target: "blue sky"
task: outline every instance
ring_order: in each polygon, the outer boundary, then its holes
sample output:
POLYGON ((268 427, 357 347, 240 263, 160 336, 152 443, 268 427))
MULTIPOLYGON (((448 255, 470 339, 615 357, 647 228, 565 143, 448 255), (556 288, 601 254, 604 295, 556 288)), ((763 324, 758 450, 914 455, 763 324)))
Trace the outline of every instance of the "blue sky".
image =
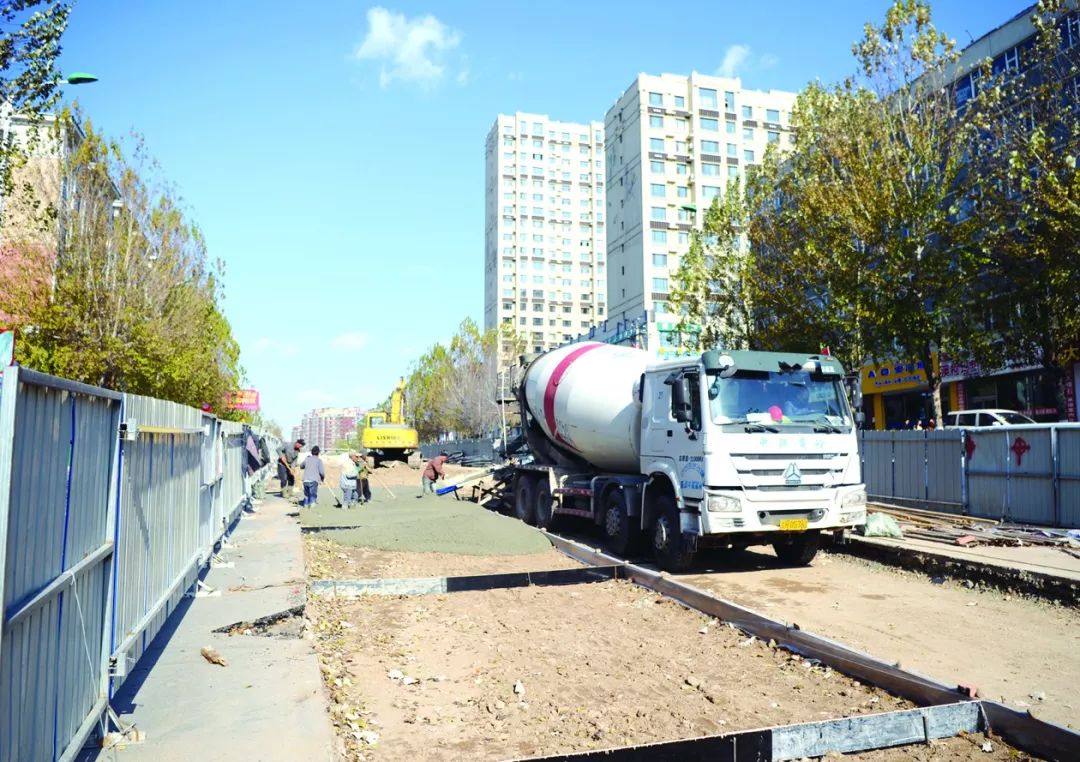
MULTIPOLYGON (((461 319, 483 317, 484 139, 498 112, 531 111, 570 121, 598 120, 638 73, 734 72, 748 88, 799 90, 808 80, 836 81, 854 70, 850 49, 866 21, 881 22, 887 0, 745 3, 687 1, 662 7, 648 2, 405 2, 380 6, 335 0, 302 3, 265 0, 150 2, 82 0, 72 14, 61 61, 64 71, 91 71, 101 82, 73 91, 94 123, 116 137, 138 129, 207 236, 211 255, 226 262, 226 314, 240 343, 249 383, 260 390, 264 412, 288 429, 313 406, 375 405, 428 346, 451 336, 461 319)), ((942 0, 933 4, 935 24, 963 45, 1018 13, 1026 2, 942 0)))

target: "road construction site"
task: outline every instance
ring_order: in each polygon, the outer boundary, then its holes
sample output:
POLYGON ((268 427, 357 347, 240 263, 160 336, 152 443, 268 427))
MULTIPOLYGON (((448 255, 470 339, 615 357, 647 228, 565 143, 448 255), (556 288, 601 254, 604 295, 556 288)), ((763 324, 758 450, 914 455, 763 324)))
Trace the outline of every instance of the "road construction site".
MULTIPOLYGON (((931 710, 975 696, 1018 710, 1002 727, 1010 730, 1019 716, 1071 728, 1080 727, 1080 696, 1073 654, 1080 643, 1080 613, 1051 599, 966 579, 962 562, 949 577, 868 560, 839 547, 827 549, 808 567, 784 567, 770 550, 704 553, 685 575, 656 574, 648 565, 617 567, 621 559, 597 557, 598 539, 583 525, 570 523, 553 536, 453 495, 418 499, 417 471, 401 467, 378 468, 374 502, 353 511, 338 510, 329 496, 301 515, 310 595, 305 615, 329 695, 330 717, 348 754, 363 759, 450 758, 503 759, 553 756, 695 739, 728 739, 744 731, 892 716, 929 704, 931 710), (930 702, 897 688, 871 671, 852 678, 850 669, 783 637, 812 633, 873 657, 872 662, 912 678, 930 702), (754 636, 744 620, 702 612, 700 604, 676 591, 650 589, 650 578, 695 589, 704 601, 745 608, 781 625, 782 637, 754 636), (595 578, 574 576, 597 569, 595 578)), ((992 722, 889 750, 906 736, 894 730, 851 731, 859 759, 998 759, 1055 758, 1053 752, 1012 749, 992 722)), ((454 468, 447 478, 463 480, 470 471, 454 468)), ((694 758, 686 746, 667 758, 694 758)), ((652 756, 624 758, 662 758, 663 747, 648 747, 652 756)), ((983 555, 1011 549, 980 548, 983 555)))

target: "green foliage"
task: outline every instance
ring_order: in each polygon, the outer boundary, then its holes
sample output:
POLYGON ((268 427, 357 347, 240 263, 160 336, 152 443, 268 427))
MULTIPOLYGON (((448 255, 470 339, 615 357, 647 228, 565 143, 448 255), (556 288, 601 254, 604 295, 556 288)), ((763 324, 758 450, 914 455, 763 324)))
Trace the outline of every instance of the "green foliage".
POLYGON ((937 351, 995 368, 1006 357, 1048 360, 1080 336, 1080 277, 1076 159, 1080 155, 1077 48, 1062 54, 1054 21, 1066 7, 1064 0, 1043 0, 1035 15, 1039 38, 1029 63, 1038 74, 992 82, 987 62, 981 95, 964 111, 955 104, 956 53, 952 41, 933 26, 929 4, 915 0, 896 0, 880 26, 869 24, 853 50, 858 64, 856 74, 833 87, 813 82, 798 96, 791 122, 795 142, 786 154, 771 145, 762 165, 749 175, 742 197, 729 194, 713 206, 680 269, 673 301, 688 319, 705 324, 711 339, 782 350, 805 350, 827 344, 853 369, 868 360, 922 360, 940 417, 940 383, 932 358, 937 351), (740 230, 748 237, 749 257, 734 243, 740 230), (746 327, 742 335, 726 335, 718 328, 726 322, 730 328, 746 327))
MULTIPOLYGON (((57 102, 59 97, 57 59, 61 51, 60 41, 68 22, 71 4, 54 0, 8 0, 0 4, 0 103, 3 109, 12 111, 30 119, 35 125, 57 102)), ((21 153, 25 146, 5 142, 0 148, 0 192, 6 197, 12 195, 12 168, 26 157, 21 153)))
POLYGON ((982 66, 980 91, 969 104, 967 116, 976 126, 978 139, 971 156, 980 181, 978 203, 971 212, 981 225, 989 257, 982 277, 972 283, 972 303, 982 305, 980 314, 1001 336, 1002 354, 1024 362, 1041 364, 1060 378, 1062 370, 1057 359, 1065 348, 1080 344, 1080 178, 1076 166, 1080 151, 1080 45, 1063 51, 1058 19, 1073 5, 1062 0, 1041 0, 1032 17, 1037 33, 1033 47, 1024 51, 1017 70, 1004 69, 995 77, 988 61, 982 66))
POLYGON ((750 288, 751 258, 743 243, 742 233, 747 217, 745 197, 737 180, 731 180, 724 194, 715 198, 705 214, 701 229, 693 231, 688 252, 682 258, 675 276, 670 303, 681 317, 677 327, 681 335, 687 337, 687 349, 694 351, 707 348, 743 349, 751 346, 751 299, 750 288))
POLYGON ((407 394, 414 425, 423 441, 429 441, 447 432, 455 432, 463 436, 482 436, 494 430, 500 422, 500 411, 497 403, 499 380, 500 366, 498 361, 500 344, 506 343, 511 349, 505 356, 511 358, 523 350, 524 344, 509 327, 482 331, 473 320, 465 319, 447 346, 437 343, 415 362, 407 380, 407 394))
MULTIPOLYGON (((221 310, 221 265, 209 263, 202 233, 185 215, 172 188, 154 181, 156 174, 141 142, 136 144, 133 163, 125 159, 118 145, 85 123, 85 138, 72 147, 63 167, 64 181, 74 192, 51 212, 62 233, 53 270, 50 298, 19 304, 0 303, 0 310, 25 316, 17 359, 27 366, 71 379, 200 407, 205 404, 226 416, 239 417, 238 413, 224 409, 224 395, 240 386, 239 347, 221 310)), ((57 122, 55 141, 75 132, 72 115, 65 113, 57 122)))

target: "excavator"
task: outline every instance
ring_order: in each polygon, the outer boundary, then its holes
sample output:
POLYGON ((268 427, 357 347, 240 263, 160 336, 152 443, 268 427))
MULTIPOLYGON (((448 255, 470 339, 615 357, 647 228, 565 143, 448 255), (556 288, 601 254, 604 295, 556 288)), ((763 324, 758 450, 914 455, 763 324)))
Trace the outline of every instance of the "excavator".
POLYGON ((382 461, 393 461, 408 462, 410 456, 419 450, 419 438, 417 430, 405 423, 405 381, 403 377, 390 396, 388 410, 378 410, 370 411, 365 415, 361 444, 373 459, 373 465, 377 467, 382 461))

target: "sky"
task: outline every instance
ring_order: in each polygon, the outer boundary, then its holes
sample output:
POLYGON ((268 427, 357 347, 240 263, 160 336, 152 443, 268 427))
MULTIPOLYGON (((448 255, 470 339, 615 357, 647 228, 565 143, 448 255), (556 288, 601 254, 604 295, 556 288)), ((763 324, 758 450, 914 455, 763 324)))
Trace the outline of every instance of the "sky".
MULTIPOLYGON (((148 1, 82 0, 76 4, 63 43, 61 70, 93 72, 100 82, 68 90, 96 127, 117 138, 138 131, 206 237, 211 257, 225 262, 225 312, 241 348, 247 385, 259 390, 264 414, 288 431, 308 409, 326 406, 372 406, 386 398, 400 376, 435 342, 447 342, 463 319, 484 320, 484 144, 497 114, 527 111, 569 121, 599 120, 639 73, 713 73, 741 77, 744 88, 799 91, 808 81, 836 82, 854 71, 851 47, 867 21, 881 23, 888 0, 834 0, 726 3, 689 0, 665 6, 634 0, 519 2, 397 2, 384 6, 341 0, 148 1)), ((1028 2, 940 0, 932 4, 935 25, 963 45, 1016 15, 1028 2)))

